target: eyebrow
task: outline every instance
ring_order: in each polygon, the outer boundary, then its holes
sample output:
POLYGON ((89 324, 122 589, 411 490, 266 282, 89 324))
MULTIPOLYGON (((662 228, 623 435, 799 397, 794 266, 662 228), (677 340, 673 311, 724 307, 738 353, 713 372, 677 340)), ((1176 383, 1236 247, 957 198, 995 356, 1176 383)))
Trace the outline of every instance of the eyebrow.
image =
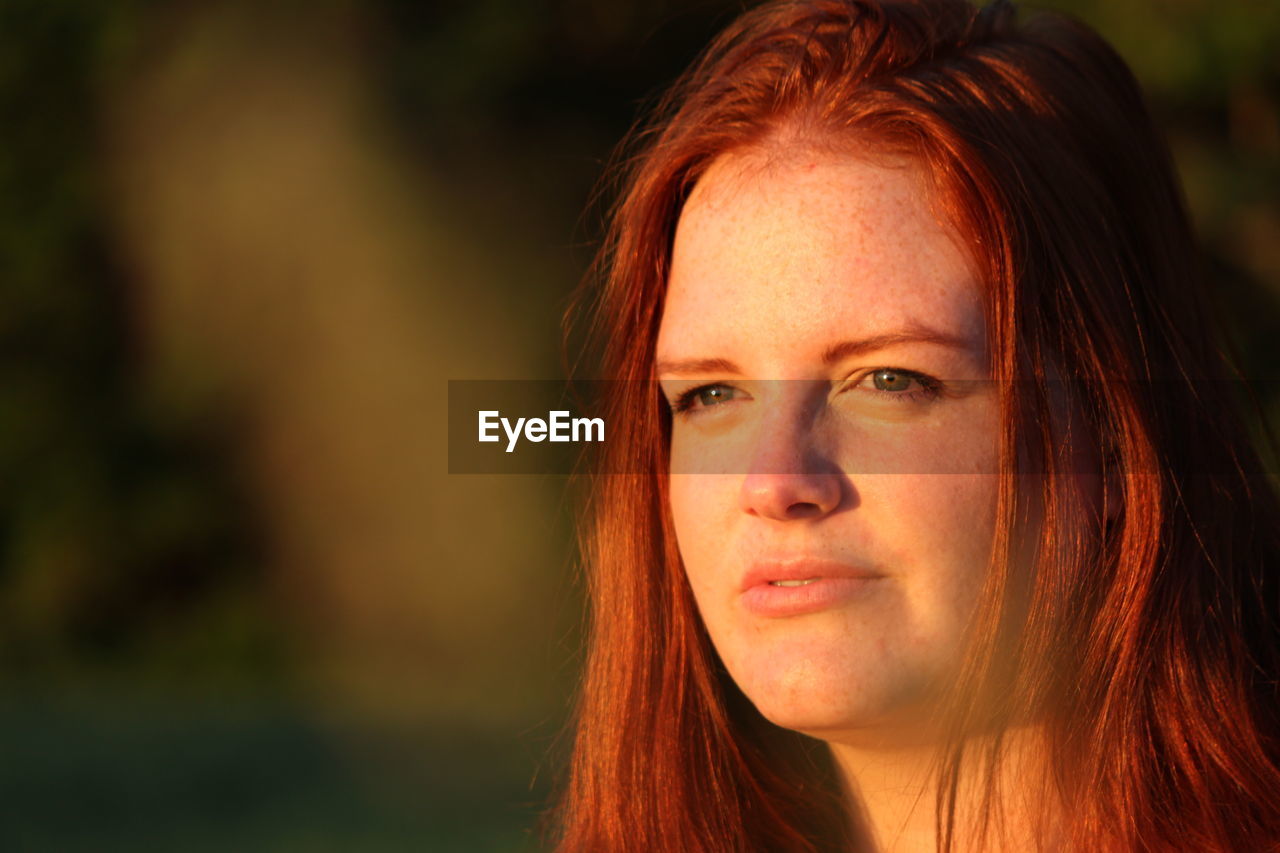
MULTIPOLYGON (((858 339, 845 340, 831 345, 823 352, 822 361, 825 366, 832 366, 844 359, 907 343, 928 343, 966 351, 974 349, 972 343, 965 338, 920 326, 915 326, 891 332, 858 339)), ((658 375, 713 373, 742 375, 742 371, 734 362, 723 358, 670 359, 656 361, 655 370, 658 375)))

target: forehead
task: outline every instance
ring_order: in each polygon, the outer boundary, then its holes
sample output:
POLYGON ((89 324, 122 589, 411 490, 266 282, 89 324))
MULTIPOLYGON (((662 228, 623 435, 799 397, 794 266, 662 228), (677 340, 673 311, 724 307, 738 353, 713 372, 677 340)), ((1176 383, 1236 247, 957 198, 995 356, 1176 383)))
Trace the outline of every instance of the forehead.
POLYGON ((967 258, 947 224, 938 217, 920 167, 910 160, 886 162, 830 153, 784 153, 759 151, 726 155, 713 163, 694 189, 681 214, 674 243, 670 277, 659 338, 659 350, 691 347, 752 352, 760 360, 802 360, 825 349, 835 339, 857 338, 921 325, 973 341, 980 350, 984 345, 981 296, 967 258))

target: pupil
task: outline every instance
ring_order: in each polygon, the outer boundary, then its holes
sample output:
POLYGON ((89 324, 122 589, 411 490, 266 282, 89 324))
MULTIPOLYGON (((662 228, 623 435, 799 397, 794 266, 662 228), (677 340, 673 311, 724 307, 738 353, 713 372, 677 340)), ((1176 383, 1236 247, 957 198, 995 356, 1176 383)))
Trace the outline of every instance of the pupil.
POLYGON ((893 371, 885 370, 876 373, 874 377, 875 384, 880 390, 895 391, 902 391, 907 389, 910 384, 910 377, 893 371))
POLYGON ((709 405, 721 402, 728 398, 728 389, 721 386, 717 386, 705 389, 701 393, 701 402, 705 405, 709 405))

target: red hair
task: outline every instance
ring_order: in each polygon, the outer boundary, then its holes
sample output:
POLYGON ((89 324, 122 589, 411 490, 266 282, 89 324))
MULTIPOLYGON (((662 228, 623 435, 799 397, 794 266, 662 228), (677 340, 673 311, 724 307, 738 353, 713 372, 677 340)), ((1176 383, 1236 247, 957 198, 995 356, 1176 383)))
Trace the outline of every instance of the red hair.
MULTIPOLYGON (((625 380, 606 417, 613 431, 604 470, 648 473, 600 475, 593 481, 583 553, 592 616, 570 777, 557 817, 557 841, 562 851, 816 849, 849 837, 850 813, 825 746, 766 723, 729 680, 711 647, 685 580, 665 499, 669 417, 649 382, 674 230, 684 199, 713 160, 729 151, 797 139, 841 149, 907 154, 923 166, 984 287, 993 380, 1002 382, 1001 491, 992 560, 957 697, 1000 697, 1000 701, 958 702, 957 737, 941 765, 939 844, 952 846, 964 731, 1029 718, 1045 723, 1051 784, 1066 808, 1060 830, 1074 850, 1265 850, 1280 839, 1280 770, 1277 766, 1277 571, 1280 507, 1239 417, 1232 366, 1207 323, 1213 315, 1171 160, 1125 63, 1088 27, 1062 16, 1042 13, 1021 24, 1004 1, 978 11, 965 0, 819 0, 767 3, 735 21, 667 96, 639 144, 588 286, 590 334, 602 343, 603 375, 625 380), (1064 392, 1086 416, 1088 440, 1104 454, 1106 494, 1120 506, 1106 527, 1083 518, 1068 485, 1050 409, 1064 392)), ((998 737, 987 756, 987 814, 997 809, 998 737)))

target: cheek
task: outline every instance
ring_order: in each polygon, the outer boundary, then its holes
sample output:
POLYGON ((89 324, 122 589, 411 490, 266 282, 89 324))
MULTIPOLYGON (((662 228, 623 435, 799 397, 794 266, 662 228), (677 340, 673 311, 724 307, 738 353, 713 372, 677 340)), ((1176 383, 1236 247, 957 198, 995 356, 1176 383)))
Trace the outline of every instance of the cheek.
POLYGON ((969 554, 975 550, 986 550, 993 529, 1000 476, 992 474, 927 475, 918 479, 926 482, 907 484, 908 493, 900 501, 908 509, 902 514, 920 521, 912 527, 921 537, 930 540, 945 553, 969 554))
POLYGON ((672 474, 669 479, 669 501, 679 550, 691 583, 696 589, 707 582, 717 554, 722 554, 729 545, 736 490, 736 478, 730 475, 688 474, 672 474))
POLYGON ((958 634, 967 623, 985 579, 994 532, 999 476, 989 474, 896 476, 880 478, 882 483, 864 485, 865 506, 887 565, 898 568, 910 615, 920 641, 946 639, 947 643, 958 639, 958 634))

